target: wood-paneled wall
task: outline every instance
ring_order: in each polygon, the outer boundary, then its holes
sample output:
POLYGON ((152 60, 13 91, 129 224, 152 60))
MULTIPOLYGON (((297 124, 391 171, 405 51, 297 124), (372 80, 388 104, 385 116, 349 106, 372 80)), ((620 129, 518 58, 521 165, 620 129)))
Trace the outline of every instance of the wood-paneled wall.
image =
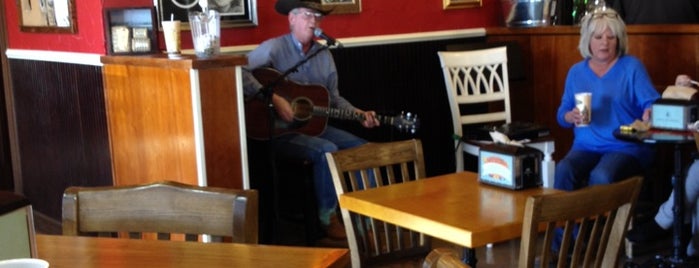
POLYGON ((103 56, 104 87, 112 157, 113 177, 115 185, 139 184, 161 180, 172 180, 190 184, 242 189, 247 175, 244 171, 244 154, 241 139, 241 129, 238 110, 238 97, 236 67, 247 64, 246 57, 223 55, 202 60, 192 55, 184 55, 177 59, 171 59, 162 54, 138 56, 103 56))

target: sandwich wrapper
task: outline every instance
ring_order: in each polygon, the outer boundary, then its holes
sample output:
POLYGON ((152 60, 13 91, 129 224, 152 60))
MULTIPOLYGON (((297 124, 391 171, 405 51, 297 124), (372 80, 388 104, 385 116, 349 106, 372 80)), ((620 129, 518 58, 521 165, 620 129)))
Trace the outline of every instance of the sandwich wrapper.
POLYGON ((651 123, 649 122, 644 122, 640 120, 636 119, 632 124, 628 125, 622 126, 622 129, 627 128, 630 130, 638 132, 643 132, 648 131, 651 127, 651 123))
POLYGON ((695 102, 699 102, 699 94, 697 94, 697 90, 691 87, 681 86, 668 86, 662 93, 662 99, 668 99, 685 100, 695 102))

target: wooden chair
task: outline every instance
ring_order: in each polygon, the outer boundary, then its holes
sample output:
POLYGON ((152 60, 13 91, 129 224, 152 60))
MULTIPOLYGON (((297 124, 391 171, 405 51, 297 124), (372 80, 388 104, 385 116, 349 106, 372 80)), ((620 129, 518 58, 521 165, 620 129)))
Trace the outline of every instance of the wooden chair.
MULTIPOLYGON (((507 47, 501 47, 464 51, 442 51, 438 52, 443 72, 452 119, 454 134, 459 137, 464 137, 464 128, 485 125, 507 123, 511 123, 511 116, 509 82, 507 63, 507 47)), ((543 152, 544 156, 542 163, 542 175, 545 187, 552 187, 553 174, 555 165, 552 159, 552 154, 554 150, 554 140, 543 140, 535 142, 528 143, 527 146, 533 147, 543 152)), ((478 141, 464 143, 459 138, 455 142, 455 148, 462 148, 455 151, 456 171, 464 171, 464 152, 478 157, 479 150, 478 141)))
POLYGON ((423 263, 422 268, 470 268, 470 266, 459 259, 458 253, 454 249, 443 247, 433 249, 428 255, 423 263))
POLYGON ((163 181, 143 185, 131 186, 81 187, 70 187, 65 190, 63 198, 62 225, 64 235, 85 235, 135 238, 198 241, 206 241, 210 236, 213 241, 227 241, 241 243, 258 243, 258 194, 256 190, 245 190, 195 186, 169 181, 163 181))
MULTIPOLYGON (((380 187, 425 178, 425 172, 421 140, 412 139, 403 141, 380 143, 370 143, 357 147, 326 154, 337 195, 349 192, 365 190, 371 188, 380 187)), ((346 230, 351 257, 352 267, 370 266, 380 263, 402 261, 414 261, 416 257, 424 258, 431 248, 430 238, 425 235, 354 213, 340 207, 346 230)))
POLYGON ((574 191, 557 194, 534 196, 528 198, 526 203, 519 259, 519 267, 534 267, 540 227, 545 224, 546 229, 542 247, 538 248, 542 254, 539 260, 543 268, 552 258, 550 251, 556 228, 561 226, 560 223, 564 223, 563 239, 558 252, 557 261, 557 267, 563 267, 570 262, 570 267, 617 267, 620 253, 631 215, 641 188, 643 177, 637 176, 623 181, 607 185, 601 185, 593 186, 574 191), (569 248, 573 244, 572 257, 568 259, 569 248), (573 240, 574 229, 579 229, 577 238, 573 240))
POLYGON ((36 247, 35 238, 36 233, 32 206, 29 199, 21 195, 14 192, 0 190, 0 261, 4 260, 20 258, 38 258, 36 247))

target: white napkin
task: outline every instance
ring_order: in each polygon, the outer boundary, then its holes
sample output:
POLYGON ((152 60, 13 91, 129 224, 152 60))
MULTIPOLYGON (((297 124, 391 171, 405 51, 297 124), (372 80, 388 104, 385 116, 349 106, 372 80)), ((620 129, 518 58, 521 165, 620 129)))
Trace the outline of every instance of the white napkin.
POLYGON ((516 146, 520 147, 524 147, 523 143, 526 143, 530 141, 529 139, 525 139, 517 141, 516 140, 512 140, 506 135, 500 132, 496 131, 489 131, 490 135, 494 143, 499 143, 503 144, 516 146))

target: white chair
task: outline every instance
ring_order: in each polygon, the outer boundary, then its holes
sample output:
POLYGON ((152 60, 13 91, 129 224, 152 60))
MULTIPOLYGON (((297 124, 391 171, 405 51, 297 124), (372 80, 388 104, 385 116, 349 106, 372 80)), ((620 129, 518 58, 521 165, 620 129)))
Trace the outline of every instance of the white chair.
MULTIPOLYGON (((459 137, 463 137, 463 126, 501 122, 506 123, 511 123, 511 116, 507 62, 507 55, 506 46, 493 48, 465 51, 442 51, 438 52, 442 67, 451 111, 454 133, 459 137), (472 106, 475 104, 482 104, 487 105, 487 111, 483 112, 470 110, 466 112, 461 109, 468 105, 472 106)), ((554 140, 546 140, 525 144, 543 152, 544 156, 541 163, 542 180, 544 187, 553 187, 553 177, 555 166, 552 156, 554 149, 554 140)), ((460 145, 463 150, 456 150, 456 171, 464 171, 464 152, 477 156, 479 151, 478 143, 463 143, 458 139, 454 141, 457 149, 460 145)))

